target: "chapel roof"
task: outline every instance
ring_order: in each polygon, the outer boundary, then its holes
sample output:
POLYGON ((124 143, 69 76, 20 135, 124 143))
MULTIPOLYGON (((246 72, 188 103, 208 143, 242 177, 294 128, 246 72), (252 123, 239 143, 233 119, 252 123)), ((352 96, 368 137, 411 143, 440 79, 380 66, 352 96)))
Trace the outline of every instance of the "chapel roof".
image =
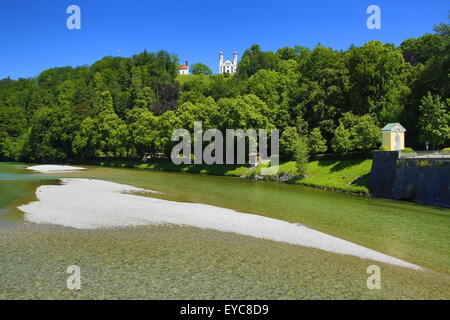
POLYGON ((387 124, 382 130, 383 131, 389 131, 387 132, 395 131, 406 132, 406 129, 399 123, 389 123, 391 124, 387 124))

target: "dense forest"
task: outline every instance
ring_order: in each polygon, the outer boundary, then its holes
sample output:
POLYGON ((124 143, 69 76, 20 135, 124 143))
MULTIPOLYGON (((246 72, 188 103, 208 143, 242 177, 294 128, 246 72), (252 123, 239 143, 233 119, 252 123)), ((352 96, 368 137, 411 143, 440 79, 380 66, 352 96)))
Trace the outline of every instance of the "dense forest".
POLYGON ((434 149, 450 146, 450 25, 442 23, 434 28, 435 32, 416 39, 407 39, 399 47, 373 40, 360 47, 352 46, 346 51, 337 51, 318 44, 313 50, 302 46, 280 48, 277 52, 264 51, 256 44, 244 52, 236 75, 202 75, 185 77, 181 83, 177 80, 179 58, 164 51, 154 53, 144 52, 130 58, 118 57, 106 57, 90 66, 54 68, 45 71, 35 78, 14 80, 7 78, 0 81, 0 159, 35 161, 62 161, 108 156, 112 157, 141 158, 144 153, 162 153, 169 155, 174 144, 171 140, 172 131, 179 128, 193 129, 193 121, 202 120, 204 129, 249 128, 279 128, 281 135, 280 145, 282 154, 291 158, 298 152, 302 153, 346 152, 358 150, 372 150, 380 148, 380 128, 390 122, 401 122, 407 129, 407 145, 423 150, 425 141, 430 141, 434 149))

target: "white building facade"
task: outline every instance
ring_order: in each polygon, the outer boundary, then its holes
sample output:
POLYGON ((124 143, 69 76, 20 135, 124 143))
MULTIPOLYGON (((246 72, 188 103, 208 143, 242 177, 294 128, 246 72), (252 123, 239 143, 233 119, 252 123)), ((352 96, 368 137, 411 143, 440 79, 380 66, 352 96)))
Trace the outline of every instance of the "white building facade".
POLYGON ((189 64, 187 60, 185 65, 181 65, 179 68, 179 74, 182 75, 188 75, 189 73, 189 64))
POLYGON ((238 61, 238 56, 236 51, 234 51, 233 57, 233 61, 230 61, 228 58, 225 62, 224 60, 224 56, 222 50, 219 55, 219 74, 231 74, 233 75, 237 73, 238 61))

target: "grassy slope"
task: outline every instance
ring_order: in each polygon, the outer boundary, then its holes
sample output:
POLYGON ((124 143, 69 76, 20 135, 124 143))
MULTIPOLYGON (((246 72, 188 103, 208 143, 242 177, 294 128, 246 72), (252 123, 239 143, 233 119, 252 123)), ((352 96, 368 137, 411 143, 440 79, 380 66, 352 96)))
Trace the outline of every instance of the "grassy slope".
POLYGON ((180 82, 180 84, 183 84, 189 81, 195 80, 203 76, 197 75, 178 75, 176 79, 176 80, 180 82))
MULTIPOLYGON (((313 161, 309 163, 306 178, 296 181, 297 184, 305 185, 337 190, 368 194, 367 183, 367 177, 371 170, 372 160, 341 160, 337 161, 327 160, 313 161), (353 181, 360 177, 364 178, 356 183, 352 184, 353 181)), ((168 161, 164 161, 145 163, 138 161, 114 160, 106 161, 91 163, 103 166, 146 169, 195 173, 230 176, 240 176, 246 173, 251 167, 244 165, 176 165, 168 161)), ((279 169, 277 174, 295 174, 296 168, 294 160, 280 164, 279 169)), ((260 174, 263 164, 253 174, 260 174)))
MULTIPOLYGON (((323 188, 357 193, 368 194, 369 192, 367 185, 368 174, 371 172, 372 160, 367 159, 365 160, 341 160, 337 161, 329 160, 313 161, 308 164, 307 173, 305 178, 294 182, 298 184, 323 188), (357 179, 361 177, 361 179, 352 184, 357 179)), ((296 170, 295 161, 283 162, 279 167, 278 174, 295 174, 296 170)), ((255 173, 260 173, 260 167, 255 173)))
MULTIPOLYGON (((341 160, 337 161, 327 160, 309 162, 306 178, 294 182, 298 184, 342 191, 365 194, 370 194, 367 185, 367 177, 371 170, 372 160, 341 160), (353 185, 352 182, 360 177, 364 177, 353 185)), ((133 168, 172 171, 176 171, 214 175, 235 176, 240 176, 246 173, 250 168, 244 165, 175 165, 168 161, 164 161, 145 163, 138 161, 115 160, 105 161, 94 163, 103 166, 133 168)), ((281 163, 277 174, 295 174, 296 168, 294 161, 281 163)), ((261 174, 262 165, 253 174, 261 174)))

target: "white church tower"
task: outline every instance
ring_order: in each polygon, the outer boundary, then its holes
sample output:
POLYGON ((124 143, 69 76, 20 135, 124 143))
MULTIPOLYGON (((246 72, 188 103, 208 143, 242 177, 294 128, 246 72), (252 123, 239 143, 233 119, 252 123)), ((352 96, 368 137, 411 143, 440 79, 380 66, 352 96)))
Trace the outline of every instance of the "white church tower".
POLYGON ((224 55, 222 51, 220 51, 219 56, 219 74, 222 74, 222 68, 224 60, 224 55))
POLYGON ((237 51, 234 51, 233 57, 233 61, 230 61, 228 58, 225 62, 224 60, 224 56, 222 50, 219 55, 219 74, 233 74, 233 75, 237 73, 238 61, 238 56, 237 51))

